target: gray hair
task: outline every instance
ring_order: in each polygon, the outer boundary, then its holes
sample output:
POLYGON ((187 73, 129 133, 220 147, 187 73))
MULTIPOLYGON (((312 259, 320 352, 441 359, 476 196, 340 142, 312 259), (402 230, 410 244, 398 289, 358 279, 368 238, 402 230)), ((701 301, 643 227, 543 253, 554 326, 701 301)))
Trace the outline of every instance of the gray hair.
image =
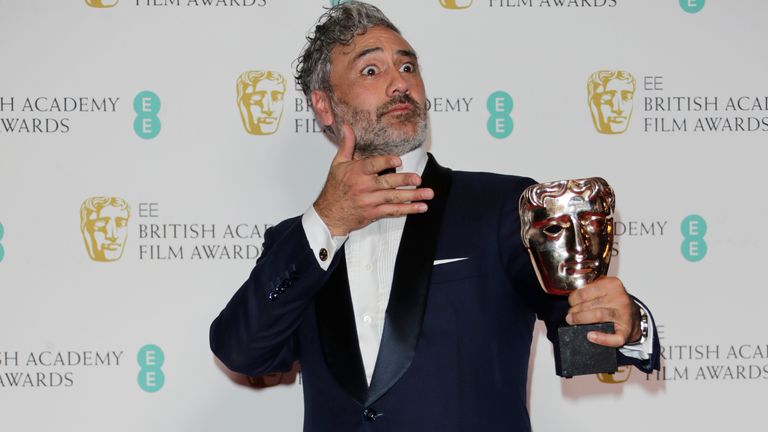
POLYGON ((331 94, 333 93, 330 82, 330 58, 332 50, 338 45, 348 46, 356 36, 364 33, 369 29, 376 26, 382 26, 400 34, 400 32, 377 7, 358 1, 348 1, 337 5, 327 10, 319 19, 313 33, 307 35, 307 43, 298 59, 295 78, 305 96, 309 99, 312 91, 317 90, 323 90, 331 94))

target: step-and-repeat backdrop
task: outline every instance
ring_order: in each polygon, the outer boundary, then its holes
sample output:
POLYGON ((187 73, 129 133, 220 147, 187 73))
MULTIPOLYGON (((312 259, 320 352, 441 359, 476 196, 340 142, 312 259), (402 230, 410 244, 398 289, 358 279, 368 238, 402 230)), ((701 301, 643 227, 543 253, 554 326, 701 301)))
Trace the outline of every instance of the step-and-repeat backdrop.
MULTIPOLYGON (((335 149, 323 136, 293 78, 294 60, 327 0, 0 0, 0 425, 8 431, 299 431, 302 424, 301 373, 259 377, 232 376, 208 349, 208 325, 247 276, 259 254, 265 229, 287 217, 302 213, 318 194, 335 149)), ((428 94, 431 128, 430 149, 442 164, 458 169, 520 174, 544 180, 602 175, 617 191, 616 241, 611 272, 620 276, 631 291, 651 306, 661 335, 663 369, 650 375, 623 369, 614 376, 593 375, 564 380, 555 377, 551 346, 537 327, 529 388, 532 422, 536 431, 679 430, 759 430, 768 378, 768 338, 761 323, 766 300, 763 214, 768 210, 763 194, 768 126, 767 2, 756 0, 376 0, 419 53, 428 94)))

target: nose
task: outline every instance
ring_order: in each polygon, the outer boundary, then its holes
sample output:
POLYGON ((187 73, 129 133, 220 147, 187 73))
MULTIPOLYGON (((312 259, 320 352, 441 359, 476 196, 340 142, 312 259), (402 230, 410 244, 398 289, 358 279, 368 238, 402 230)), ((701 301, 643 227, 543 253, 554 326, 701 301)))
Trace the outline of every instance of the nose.
POLYGON ((400 71, 396 68, 392 68, 392 72, 389 74, 391 75, 387 89, 387 95, 390 97, 396 96, 398 94, 409 94, 409 86, 408 82, 400 71))
POLYGON ((271 114, 273 110, 273 105, 272 96, 268 94, 264 97, 263 102, 263 111, 267 114, 271 114))
POLYGON ((622 114, 624 110, 624 101, 623 101, 621 93, 617 92, 615 96, 614 94, 613 101, 613 112, 617 113, 618 114, 622 114))
POLYGON ((579 255, 583 255, 589 246, 588 235, 584 232, 584 228, 578 222, 574 222, 572 231, 574 238, 574 248, 575 252, 579 255))
POLYGON ((113 241, 117 240, 117 236, 116 231, 117 231, 116 226, 114 219, 112 219, 107 223, 106 228, 106 238, 111 242, 115 242, 113 241))

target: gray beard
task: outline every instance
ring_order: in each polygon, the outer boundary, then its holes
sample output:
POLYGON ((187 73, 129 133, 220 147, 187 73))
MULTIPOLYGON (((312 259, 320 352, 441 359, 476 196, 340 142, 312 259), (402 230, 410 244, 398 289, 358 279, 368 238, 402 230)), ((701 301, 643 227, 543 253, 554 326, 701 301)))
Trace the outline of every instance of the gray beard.
POLYGON ((417 122, 416 132, 411 135, 390 129, 380 123, 380 116, 396 103, 402 102, 403 97, 395 99, 377 110, 375 121, 368 112, 354 108, 331 95, 331 108, 336 120, 334 131, 339 140, 343 139, 342 125, 347 123, 353 130, 356 138, 355 157, 365 157, 387 155, 401 156, 422 146, 426 140, 428 131, 428 119, 425 108, 406 96, 406 100, 414 105, 414 109, 402 116, 401 122, 417 122))

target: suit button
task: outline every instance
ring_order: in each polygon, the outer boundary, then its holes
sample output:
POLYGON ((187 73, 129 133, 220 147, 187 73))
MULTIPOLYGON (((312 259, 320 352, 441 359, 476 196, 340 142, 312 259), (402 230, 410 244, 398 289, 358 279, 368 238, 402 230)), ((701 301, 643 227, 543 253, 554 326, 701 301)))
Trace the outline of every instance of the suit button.
POLYGON ((371 408, 367 408, 369 409, 365 409, 363 413, 364 417, 367 421, 374 422, 380 414, 378 414, 375 410, 371 408))
POLYGON ((319 252, 319 257, 322 262, 326 261, 328 257, 328 252, 325 248, 321 248, 319 252))

